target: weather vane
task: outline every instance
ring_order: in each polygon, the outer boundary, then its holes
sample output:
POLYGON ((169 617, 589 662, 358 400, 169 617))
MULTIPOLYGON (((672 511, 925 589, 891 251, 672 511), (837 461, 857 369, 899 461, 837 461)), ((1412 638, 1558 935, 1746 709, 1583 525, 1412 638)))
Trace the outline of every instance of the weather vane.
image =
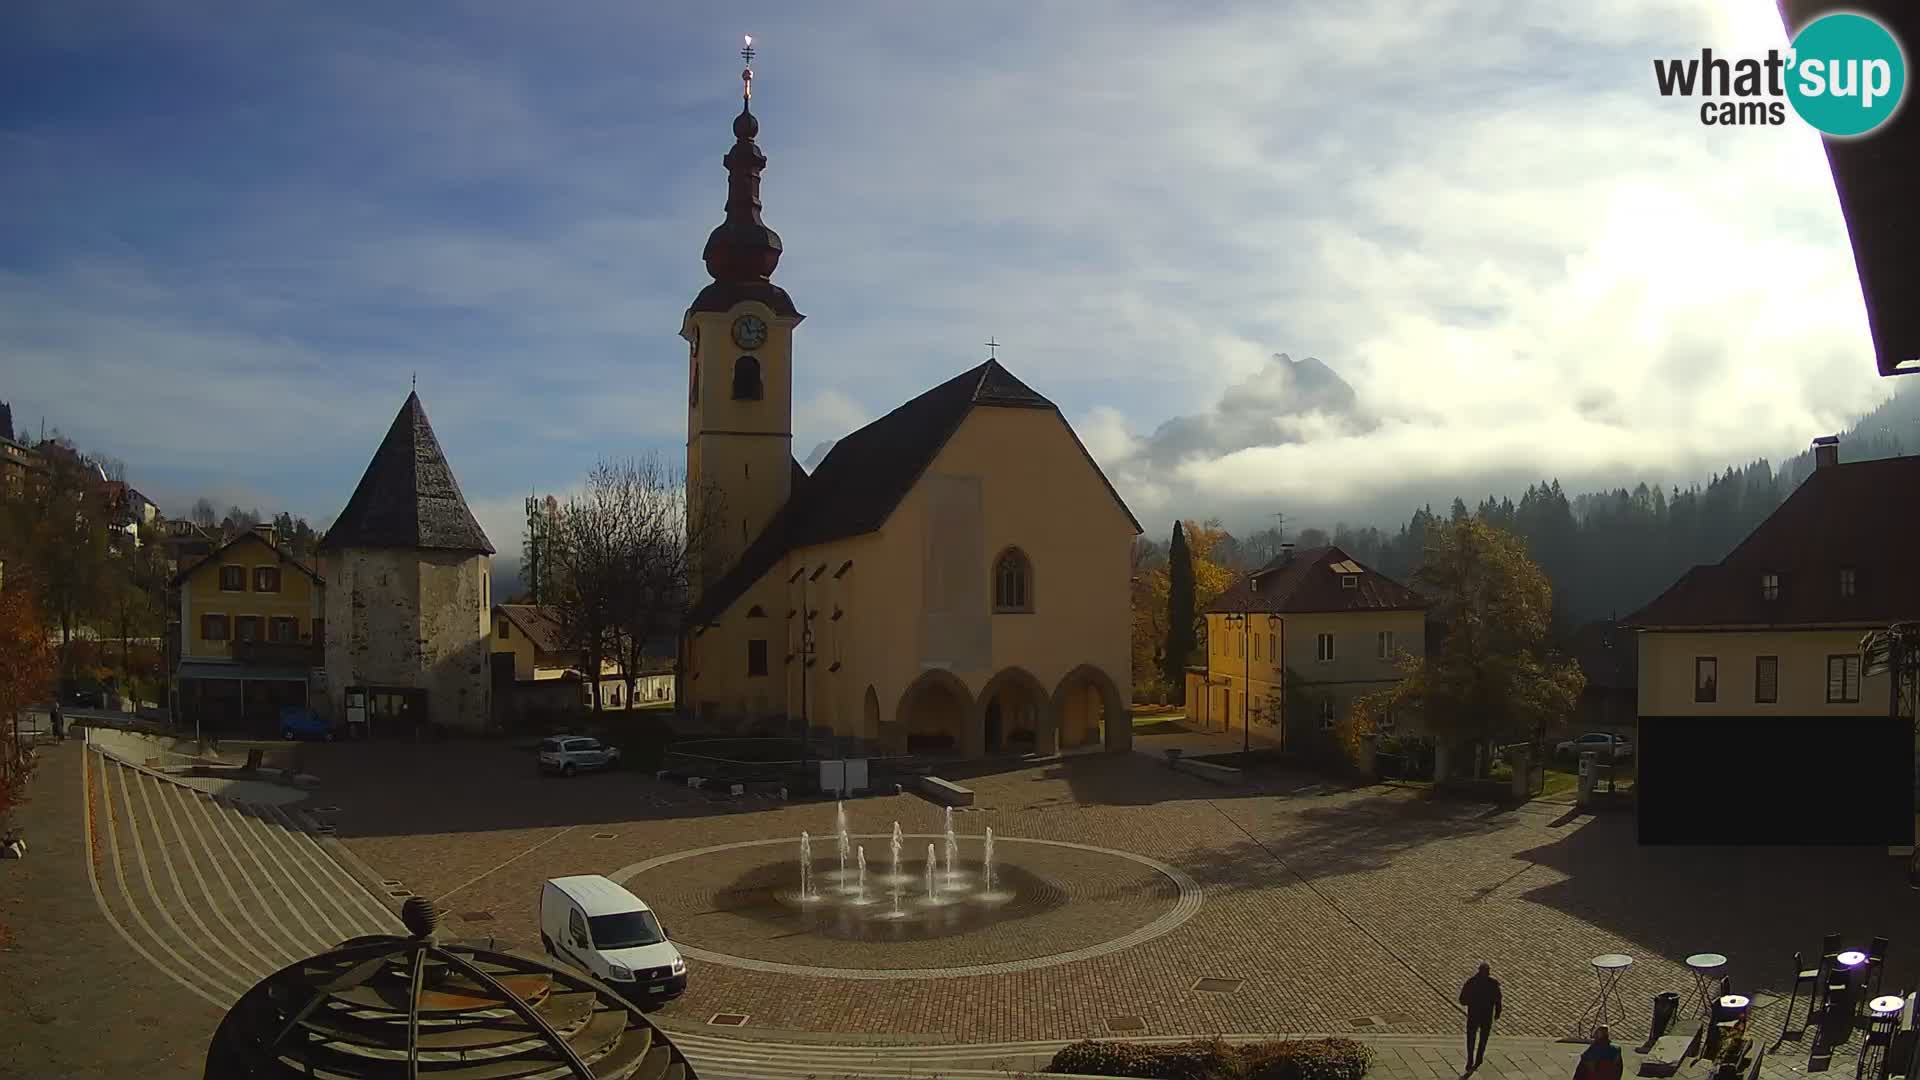
POLYGON ((753 39, 750 34, 744 36, 744 44, 741 50, 741 55, 746 65, 742 72, 743 84, 743 98, 750 99, 751 95, 751 84, 753 76, 751 65, 756 53, 752 43, 753 39))

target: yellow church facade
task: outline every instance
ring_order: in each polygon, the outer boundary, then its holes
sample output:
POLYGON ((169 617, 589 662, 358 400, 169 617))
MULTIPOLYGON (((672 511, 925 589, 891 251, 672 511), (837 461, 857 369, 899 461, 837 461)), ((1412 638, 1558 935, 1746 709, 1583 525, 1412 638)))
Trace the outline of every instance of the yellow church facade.
POLYGON ((1129 746, 1129 553, 1140 528, 1056 406, 991 359, 942 383, 836 443, 810 475, 793 460, 791 427, 796 331, 804 318, 771 276, 782 252, 779 237, 760 220, 758 122, 745 107, 734 123, 726 220, 708 240, 704 261, 713 280, 689 307, 681 331, 689 347, 687 474, 693 519, 707 523, 691 609, 681 634, 678 695, 685 708, 713 721, 780 721, 787 729, 856 737, 878 752, 963 756, 1129 746))

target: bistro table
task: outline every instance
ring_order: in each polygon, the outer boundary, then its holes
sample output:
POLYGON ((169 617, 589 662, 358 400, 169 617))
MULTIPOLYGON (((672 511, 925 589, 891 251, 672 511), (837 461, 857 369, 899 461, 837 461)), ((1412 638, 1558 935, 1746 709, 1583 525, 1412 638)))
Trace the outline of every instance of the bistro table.
POLYGON ((1867 1033, 1856 1062, 1856 1080, 1864 1076, 1880 1076, 1886 1074, 1886 1061, 1905 1006, 1905 999, 1896 995, 1885 995, 1872 999, 1867 1006, 1869 1015, 1867 1033), (1870 1056, 1877 1058, 1869 1070, 1868 1060, 1870 1056))
POLYGON ((1630 955, 1609 952, 1595 957, 1589 963, 1596 977, 1597 989, 1596 996, 1574 1025, 1573 1036, 1583 1041, 1590 1039, 1595 1028, 1609 1024, 1610 1020, 1624 1017, 1625 1012, 1619 996, 1618 985, 1621 978, 1635 963, 1630 955))
POLYGON ((1820 1023, 1820 1041, 1830 1047, 1845 1043, 1852 1033, 1857 1007, 1857 996, 1867 963, 1866 953, 1850 949, 1836 955, 1826 981, 1826 1004, 1820 1023))
POLYGON ((1726 1052, 1728 1047, 1736 1045, 1745 1037, 1751 1001, 1745 995, 1729 994, 1718 997, 1713 1003, 1713 1008, 1709 1017, 1710 1027, 1707 1049, 1704 1056, 1718 1061, 1726 1052))
POLYGON ((1685 957, 1684 964, 1693 974, 1695 981, 1695 1002, 1698 1006, 1701 1019, 1709 1019, 1719 979, 1729 962, 1727 957, 1719 953, 1703 952, 1685 957))

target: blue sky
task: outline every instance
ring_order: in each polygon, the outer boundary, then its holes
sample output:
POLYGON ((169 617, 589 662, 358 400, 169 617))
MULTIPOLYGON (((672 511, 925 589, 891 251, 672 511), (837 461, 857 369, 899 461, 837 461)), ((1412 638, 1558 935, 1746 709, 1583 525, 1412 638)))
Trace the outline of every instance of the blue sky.
POLYGON ((754 33, 767 218, 787 243, 778 278, 808 317, 797 338, 797 455, 980 360, 992 334, 1008 367, 1058 402, 1154 535, 1172 515, 1403 518, 1411 499, 1499 489, 1550 474, 1574 484, 1689 479, 1731 461, 1795 451, 1880 400, 1850 255, 1818 140, 1804 125, 1716 131, 1653 91, 1651 58, 1784 44, 1771 0, 963 4, 330 3, 26 0, 0 10, 0 382, 22 429, 46 419, 89 449, 127 459, 134 483, 175 513, 200 495, 324 521, 340 509, 417 372, 420 393, 466 493, 505 554, 524 493, 568 489, 601 457, 680 452, 684 440, 682 310, 705 281, 699 249, 720 216, 742 32, 754 33), (1359 410, 1334 415, 1295 403, 1276 353, 1318 357, 1355 387, 1359 410), (1178 455, 1152 436, 1183 417, 1178 455))

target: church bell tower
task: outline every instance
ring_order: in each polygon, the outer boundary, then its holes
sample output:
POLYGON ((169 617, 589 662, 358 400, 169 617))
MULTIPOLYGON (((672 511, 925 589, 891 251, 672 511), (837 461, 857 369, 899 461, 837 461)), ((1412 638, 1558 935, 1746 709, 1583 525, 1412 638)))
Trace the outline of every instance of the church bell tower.
POLYGON ((702 255, 712 282, 701 291, 684 316, 681 335, 689 345, 687 475, 690 512, 707 540, 694 577, 696 592, 725 573, 786 502, 792 492, 792 333, 803 318, 783 289, 770 281, 782 253, 781 237, 761 220, 760 182, 767 160, 755 142, 760 124, 751 111, 753 42, 749 36, 743 49, 743 109, 733 122, 734 144, 723 160, 729 179, 724 221, 711 232, 702 255))

